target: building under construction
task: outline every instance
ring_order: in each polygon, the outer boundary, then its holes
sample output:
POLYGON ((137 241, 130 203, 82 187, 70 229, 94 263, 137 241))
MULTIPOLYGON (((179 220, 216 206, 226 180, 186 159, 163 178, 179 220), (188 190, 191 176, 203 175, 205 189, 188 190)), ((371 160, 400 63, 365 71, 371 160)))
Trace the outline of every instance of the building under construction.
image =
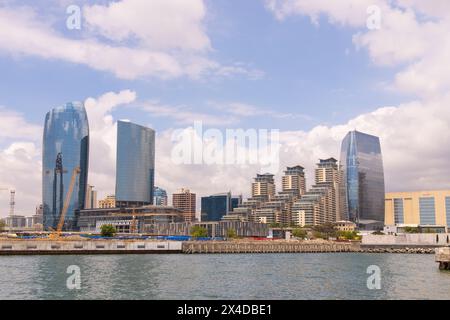
POLYGON ((89 232, 96 233, 100 232, 102 226, 107 224, 115 227, 118 233, 145 233, 146 230, 153 228, 154 225, 162 223, 174 223, 183 221, 183 212, 180 210, 170 206, 159 206, 149 205, 145 206, 128 208, 104 208, 80 210, 78 218, 78 228, 80 232, 89 232))

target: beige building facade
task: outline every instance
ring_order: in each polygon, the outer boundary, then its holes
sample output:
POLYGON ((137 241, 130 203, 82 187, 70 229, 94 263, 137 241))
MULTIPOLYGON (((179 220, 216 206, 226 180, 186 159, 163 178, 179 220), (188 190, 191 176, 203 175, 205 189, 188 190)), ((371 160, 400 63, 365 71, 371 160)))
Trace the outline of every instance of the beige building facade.
POLYGON ((402 192, 386 193, 385 200, 385 225, 394 225, 398 224, 415 225, 450 226, 450 190, 434 190, 432 191, 402 192))
POLYGON ((189 189, 183 189, 179 192, 173 194, 172 198, 173 208, 180 209, 183 213, 183 217, 185 222, 194 222, 196 217, 196 193, 191 193, 189 189))

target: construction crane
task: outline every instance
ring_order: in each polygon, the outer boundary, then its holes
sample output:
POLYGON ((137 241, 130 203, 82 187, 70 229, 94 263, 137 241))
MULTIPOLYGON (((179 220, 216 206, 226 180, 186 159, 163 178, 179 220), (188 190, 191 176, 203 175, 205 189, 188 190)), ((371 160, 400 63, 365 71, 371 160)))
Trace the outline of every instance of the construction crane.
POLYGON ((59 239, 65 222, 65 217, 67 213, 70 203, 77 176, 81 171, 79 167, 75 167, 73 170, 69 186, 67 193, 65 197, 63 206, 57 227, 55 231, 49 235, 50 239, 54 240, 55 239, 59 239))
POLYGON ((9 231, 11 234, 12 228, 12 217, 14 216, 15 200, 15 190, 11 190, 7 188, 0 188, 0 191, 10 191, 10 203, 9 201, 10 209, 9 214, 10 218, 9 225, 9 231))

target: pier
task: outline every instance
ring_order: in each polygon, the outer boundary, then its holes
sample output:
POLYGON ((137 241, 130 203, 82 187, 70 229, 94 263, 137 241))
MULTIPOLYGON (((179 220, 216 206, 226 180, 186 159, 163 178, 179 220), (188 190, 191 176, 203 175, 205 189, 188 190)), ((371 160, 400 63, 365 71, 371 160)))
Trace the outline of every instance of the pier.
POLYGON ((450 270, 450 247, 444 247, 442 248, 436 248, 435 257, 435 261, 439 263, 439 269, 442 270, 450 270))

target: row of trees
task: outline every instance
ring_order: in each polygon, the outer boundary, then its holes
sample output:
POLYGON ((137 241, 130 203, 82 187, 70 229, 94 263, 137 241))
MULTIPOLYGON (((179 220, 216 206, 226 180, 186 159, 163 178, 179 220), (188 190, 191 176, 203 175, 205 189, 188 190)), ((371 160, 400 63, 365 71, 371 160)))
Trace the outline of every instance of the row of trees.
POLYGON ((336 229, 333 223, 326 223, 326 224, 308 227, 300 228, 293 229, 292 236, 303 239, 310 237, 315 238, 319 238, 323 239, 334 238, 349 240, 359 240, 360 238, 356 231, 340 231, 336 229))

